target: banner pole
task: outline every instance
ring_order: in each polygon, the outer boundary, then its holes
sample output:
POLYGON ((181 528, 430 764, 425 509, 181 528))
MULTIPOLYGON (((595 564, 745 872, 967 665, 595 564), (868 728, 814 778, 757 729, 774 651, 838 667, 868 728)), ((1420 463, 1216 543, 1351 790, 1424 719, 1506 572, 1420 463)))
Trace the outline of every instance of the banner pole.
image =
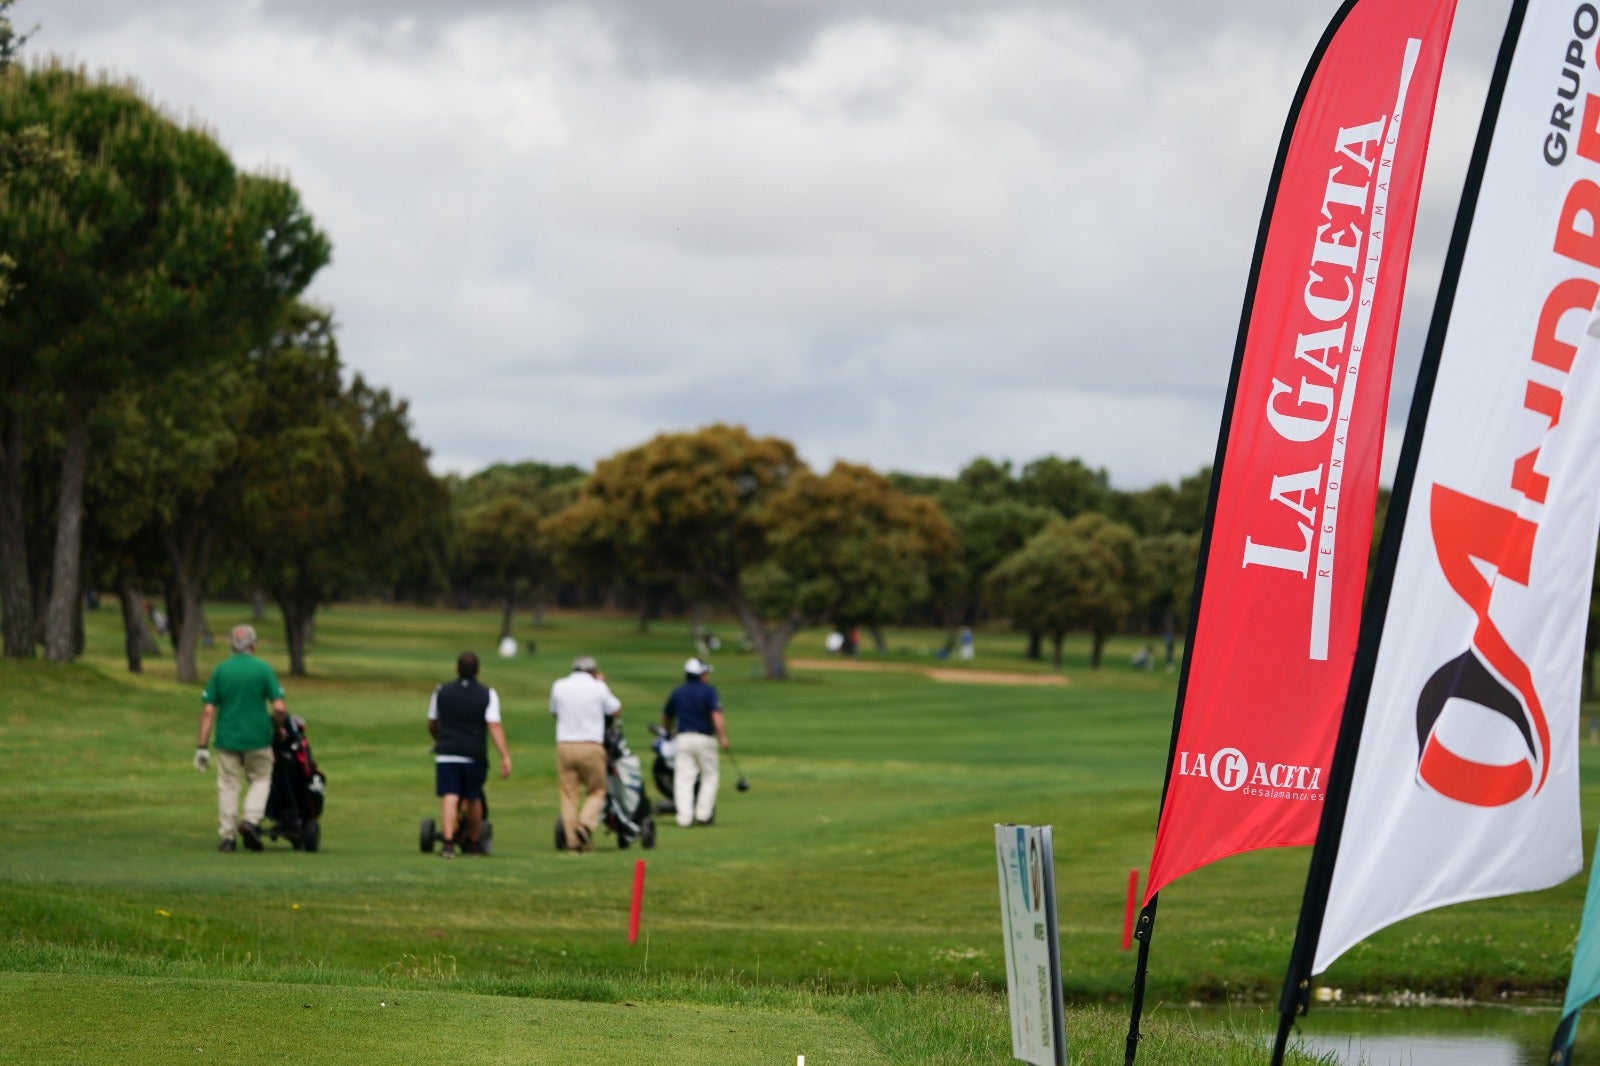
POLYGON ((1461 268, 1482 184, 1493 135, 1528 0, 1513 0, 1484 106, 1426 338, 1360 635, 1316 840, 1309 868, 1294 945, 1280 998, 1280 1018, 1272 1065, 1281 1066, 1294 1020, 1309 1011, 1311 977, 1349 801, 1349 797, 1407 515, 1413 493, 1423 434, 1438 376, 1440 359, 1460 278, 1461 268))
POLYGON ((1125 1066, 1133 1066, 1137 1053, 1138 1043, 1141 1038, 1139 1028, 1145 992, 1149 953, 1159 896, 1159 892, 1141 909, 1134 937, 1140 942, 1133 988, 1130 1023, 1125 1046, 1125 1066))
MULTIPOLYGON (((1189 686, 1190 668, 1196 654, 1198 625, 1213 532, 1238 391, 1270 229, 1295 129, 1314 78, 1333 38, 1359 0, 1344 0, 1324 31, 1308 60, 1284 125, 1262 209, 1236 335, 1236 343, 1217 440, 1190 607, 1161 800, 1158 810, 1158 832, 1179 748, 1183 710, 1189 686)), ((1136 1056, 1159 891, 1152 893, 1141 912, 1135 935, 1140 944, 1133 983, 1129 1028, 1126 1039, 1125 1066, 1134 1066, 1136 1056)))

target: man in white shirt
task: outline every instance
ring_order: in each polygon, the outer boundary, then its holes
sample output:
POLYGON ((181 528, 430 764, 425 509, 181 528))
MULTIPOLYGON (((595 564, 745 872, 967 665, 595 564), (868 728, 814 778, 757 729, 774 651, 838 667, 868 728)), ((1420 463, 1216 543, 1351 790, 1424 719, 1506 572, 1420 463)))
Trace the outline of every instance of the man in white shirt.
POLYGON ((606 683, 593 656, 579 656, 574 662, 570 673, 552 684, 549 709, 556 720, 556 764, 559 778, 561 818, 569 851, 580 852, 592 850, 592 835, 600 820, 606 796, 606 760, 603 742, 608 719, 619 716, 622 704, 606 683), (579 803, 580 790, 585 793, 580 810, 579 803))

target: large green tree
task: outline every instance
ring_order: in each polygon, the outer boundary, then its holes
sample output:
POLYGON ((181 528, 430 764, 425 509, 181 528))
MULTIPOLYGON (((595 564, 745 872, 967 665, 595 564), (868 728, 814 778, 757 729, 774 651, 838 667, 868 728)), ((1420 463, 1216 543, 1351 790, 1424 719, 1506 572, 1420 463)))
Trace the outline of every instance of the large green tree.
POLYGON ((576 498, 585 473, 575 466, 527 462, 493 465, 465 479, 454 479, 451 486, 452 536, 450 583, 460 597, 483 593, 498 598, 502 606, 501 639, 512 635, 517 602, 524 597, 533 599, 536 623, 542 616, 544 602, 561 575, 558 565, 559 547, 549 527, 550 519, 576 498))
MULTIPOLYGON (((888 479, 864 466, 839 462, 825 476, 801 470, 769 502, 766 515, 772 558, 752 575, 753 596, 775 635, 782 635, 783 644, 768 643, 772 654, 780 654, 798 623, 827 620, 844 632, 859 625, 873 628, 904 619, 953 585, 959 545, 954 531, 934 501, 896 491, 888 479)), ((767 662, 768 675, 779 676, 785 671, 781 663, 767 662)))
MULTIPOLYGON (((0 75, 0 139, 10 143, 41 128, 80 164, 70 169, 18 165, 5 174, 0 193, 0 247, 13 261, 6 312, 0 319, 0 406, 7 421, 0 514, 12 513, 26 490, 12 475, 31 436, 28 420, 32 398, 47 394, 59 401, 60 463, 56 480, 53 549, 43 635, 47 657, 59 661, 73 657, 72 628, 79 597, 85 491, 96 407, 130 383, 240 355, 266 331, 327 258, 328 249, 285 182, 243 177, 207 132, 174 124, 131 87, 54 63, 25 70, 14 66, 0 75)), ((0 581, 10 637, 32 613, 33 604, 14 601, 10 579, 0 581)))
POLYGON ((1029 540, 1025 546, 996 568, 989 578, 989 589, 998 610, 1010 616, 1014 625, 1046 634, 1052 642, 1054 664, 1061 665, 1063 640, 1069 632, 1087 630, 1091 635, 1091 669, 1100 668, 1105 640, 1125 623, 1134 604, 1134 594, 1142 579, 1137 537, 1131 528, 1096 514, 1085 514, 1070 520, 1055 520, 1029 540))
POLYGON ((1194 583, 1199 559, 1199 533, 1174 533, 1139 537, 1140 574, 1143 580, 1137 592, 1137 598, 1152 626, 1161 632, 1170 656, 1179 632, 1184 627, 1190 610, 1194 583))
POLYGON ((357 376, 345 387, 330 313, 302 306, 254 362, 255 388, 251 409, 241 430, 235 520, 227 534, 259 586, 272 596, 282 612, 292 675, 303 676, 315 611, 338 596, 387 586, 417 541, 434 528, 429 517, 448 508, 447 488, 427 470, 427 451, 411 435, 407 405, 357 376))
POLYGON ((239 430, 248 416, 253 386, 247 362, 208 368, 186 368, 140 382, 133 382, 104 400, 96 426, 105 446, 95 448, 87 485, 91 532, 97 551, 99 580, 117 591, 122 607, 129 669, 138 672, 148 645, 142 606, 146 588, 163 588, 168 595, 178 680, 196 681, 196 651, 203 622, 199 600, 221 528, 230 511, 234 486, 229 476, 239 454, 239 430))
POLYGON ((716 424, 691 432, 663 434, 600 462, 573 503, 552 519, 550 528, 568 560, 582 560, 591 574, 606 569, 638 583, 673 581, 693 595, 705 594, 725 602, 737 617, 771 677, 784 677, 783 649, 791 632, 785 620, 773 621, 752 597, 747 579, 770 560, 768 503, 803 466, 792 444, 774 437, 755 437, 742 427, 716 424))
POLYGON ((1091 469, 1078 459, 1064 459, 1051 455, 1026 463, 1017 487, 1021 500, 1053 511, 1067 518, 1090 512, 1107 512, 1112 495, 1106 470, 1091 469))
POLYGON ((1046 508, 1015 500, 1000 500, 995 502, 973 503, 952 511, 950 518, 958 534, 961 550, 960 601, 957 605, 964 625, 977 624, 984 599, 985 582, 992 571, 1020 548, 1052 519, 1052 512, 1046 508))

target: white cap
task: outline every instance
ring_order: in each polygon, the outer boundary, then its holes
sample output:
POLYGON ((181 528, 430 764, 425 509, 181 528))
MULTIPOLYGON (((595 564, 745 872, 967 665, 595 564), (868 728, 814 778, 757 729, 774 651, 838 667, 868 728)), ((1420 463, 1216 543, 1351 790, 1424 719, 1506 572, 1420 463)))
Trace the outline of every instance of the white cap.
POLYGON ((687 674, 693 674, 698 676, 702 676, 708 674, 712 671, 712 667, 707 663, 703 662, 697 657, 691 657, 684 664, 683 670, 687 674))

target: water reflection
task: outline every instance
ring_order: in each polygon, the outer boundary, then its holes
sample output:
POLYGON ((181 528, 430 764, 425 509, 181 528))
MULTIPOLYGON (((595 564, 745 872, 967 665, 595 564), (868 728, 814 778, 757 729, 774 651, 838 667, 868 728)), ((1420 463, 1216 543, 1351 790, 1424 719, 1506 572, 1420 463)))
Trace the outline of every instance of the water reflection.
MULTIPOLYGON (((1315 1008, 1296 1032, 1305 1050, 1333 1054, 1338 1062, 1352 1066, 1540 1066, 1548 1061, 1549 1042, 1560 1013, 1553 1007, 1435 1007, 1353 1008, 1315 1008)), ((1593 1008, 1581 1019, 1573 1066, 1600 1066, 1600 1017, 1593 1008)))

